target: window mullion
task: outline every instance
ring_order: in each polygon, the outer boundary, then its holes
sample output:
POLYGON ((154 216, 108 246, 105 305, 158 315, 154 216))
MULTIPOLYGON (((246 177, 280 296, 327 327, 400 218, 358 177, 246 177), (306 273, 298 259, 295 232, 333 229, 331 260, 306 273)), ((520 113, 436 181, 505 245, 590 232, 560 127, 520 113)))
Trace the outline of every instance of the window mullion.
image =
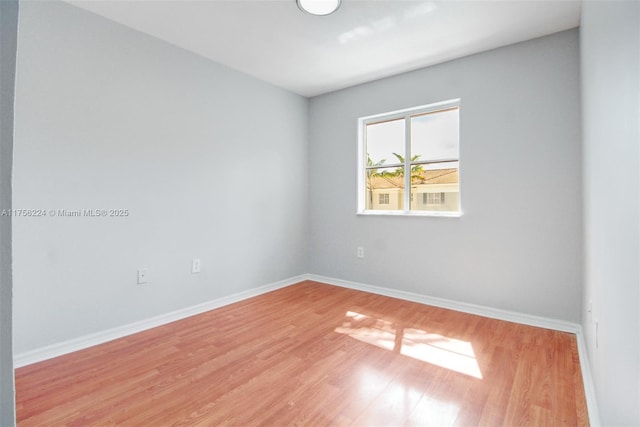
POLYGON ((404 211, 408 213, 411 209, 410 201, 411 187, 411 119, 408 114, 405 118, 405 151, 404 174, 404 211))

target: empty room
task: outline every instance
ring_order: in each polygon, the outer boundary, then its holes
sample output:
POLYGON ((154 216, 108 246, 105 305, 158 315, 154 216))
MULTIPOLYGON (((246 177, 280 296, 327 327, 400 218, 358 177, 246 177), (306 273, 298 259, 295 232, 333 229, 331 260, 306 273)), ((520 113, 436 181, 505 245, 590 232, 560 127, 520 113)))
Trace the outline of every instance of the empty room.
POLYGON ((329 425, 387 426, 640 425, 640 1, 507 0, 199 0, 1 0, 0 5, 0 192, 0 426, 329 425))

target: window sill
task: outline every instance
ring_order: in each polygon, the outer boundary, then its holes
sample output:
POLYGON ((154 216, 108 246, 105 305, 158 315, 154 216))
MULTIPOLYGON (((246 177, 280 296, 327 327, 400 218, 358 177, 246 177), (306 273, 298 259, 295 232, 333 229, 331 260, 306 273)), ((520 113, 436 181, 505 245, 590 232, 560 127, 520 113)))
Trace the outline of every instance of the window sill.
POLYGON ((413 211, 409 212, 405 211, 395 211, 373 210, 367 210, 365 211, 357 212, 357 216, 388 216, 411 217, 445 217, 454 218, 463 217, 463 211, 457 212, 429 211, 413 211))

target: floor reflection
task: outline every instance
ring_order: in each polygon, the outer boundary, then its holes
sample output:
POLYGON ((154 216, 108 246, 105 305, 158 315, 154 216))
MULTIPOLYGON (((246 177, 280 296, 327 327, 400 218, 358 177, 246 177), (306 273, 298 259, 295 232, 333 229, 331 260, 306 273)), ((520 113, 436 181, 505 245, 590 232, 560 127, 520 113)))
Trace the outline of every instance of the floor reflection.
POLYGON ((412 381, 399 380, 382 374, 379 369, 371 367, 364 367, 358 370, 358 394, 363 401, 368 401, 373 397, 375 402, 364 411, 361 411, 359 417, 355 420, 354 425, 368 425, 383 426, 399 425, 400 419, 404 425, 436 426, 442 427, 455 425, 456 421, 460 415, 461 407, 456 403, 439 399, 430 394, 425 393, 424 386, 417 381, 413 387, 412 381))

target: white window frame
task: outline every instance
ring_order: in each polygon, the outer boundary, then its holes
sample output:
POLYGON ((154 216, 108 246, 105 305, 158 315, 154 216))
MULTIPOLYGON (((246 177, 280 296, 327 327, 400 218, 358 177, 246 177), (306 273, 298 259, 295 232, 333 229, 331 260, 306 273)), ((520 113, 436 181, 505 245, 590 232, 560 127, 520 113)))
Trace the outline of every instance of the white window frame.
MULTIPOLYGON (((411 117, 413 116, 456 108, 460 111, 460 98, 421 106, 358 118, 358 168, 357 215, 380 215, 413 216, 461 217, 463 215, 462 208, 462 190, 459 191, 460 210, 454 212, 450 211, 434 211, 410 210, 411 188, 411 117), (366 184, 365 180, 366 170, 366 134, 365 129, 368 124, 390 121, 399 119, 405 119, 405 145, 404 202, 405 210, 380 210, 366 209, 366 184)), ((461 166, 461 151, 457 157, 459 177, 461 166)), ((451 161, 455 159, 443 159, 430 162, 434 163, 440 161, 451 161)))

